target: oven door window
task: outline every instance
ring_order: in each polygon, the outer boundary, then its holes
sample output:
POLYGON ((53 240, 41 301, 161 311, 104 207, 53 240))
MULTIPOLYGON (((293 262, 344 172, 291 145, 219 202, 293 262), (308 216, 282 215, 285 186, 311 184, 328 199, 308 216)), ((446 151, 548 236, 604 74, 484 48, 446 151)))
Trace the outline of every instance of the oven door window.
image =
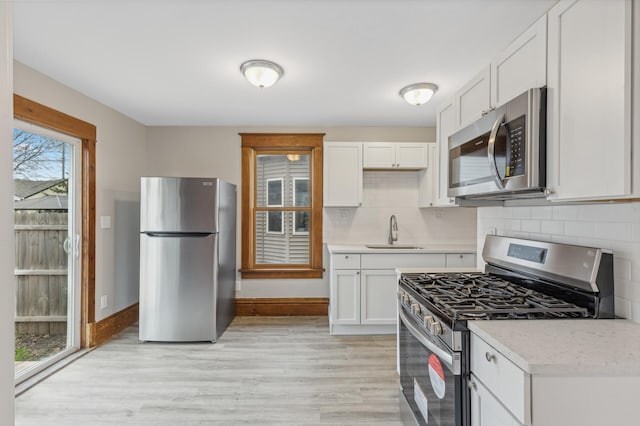
POLYGON ((445 361, 422 344, 401 321, 400 326, 400 361, 401 383, 404 395, 419 425, 454 426, 462 426, 462 375, 452 373, 451 367, 445 361))

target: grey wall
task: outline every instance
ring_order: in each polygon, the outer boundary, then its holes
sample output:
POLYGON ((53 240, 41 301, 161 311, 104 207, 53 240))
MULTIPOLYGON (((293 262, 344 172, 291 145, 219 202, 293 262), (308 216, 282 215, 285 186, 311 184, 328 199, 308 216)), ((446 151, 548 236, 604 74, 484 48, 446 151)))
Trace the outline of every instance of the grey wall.
POLYGON ((122 304, 136 303, 132 294, 137 292, 138 279, 134 277, 133 265, 138 255, 137 245, 125 245, 120 243, 116 250, 116 233, 122 228, 131 229, 131 210, 116 210, 120 203, 138 202, 139 198, 140 177, 145 167, 145 151, 146 129, 143 125, 20 63, 14 61, 14 81, 13 90, 18 94, 95 125, 97 129, 96 170, 96 320, 100 320, 123 308, 122 304), (112 227, 103 229, 100 225, 102 216, 111 218, 112 227), (103 295, 108 298, 108 306, 103 309, 99 303, 103 295), (116 297, 116 288, 126 289, 126 295, 121 295, 119 289, 116 297), (132 262, 122 263, 125 256, 132 262))

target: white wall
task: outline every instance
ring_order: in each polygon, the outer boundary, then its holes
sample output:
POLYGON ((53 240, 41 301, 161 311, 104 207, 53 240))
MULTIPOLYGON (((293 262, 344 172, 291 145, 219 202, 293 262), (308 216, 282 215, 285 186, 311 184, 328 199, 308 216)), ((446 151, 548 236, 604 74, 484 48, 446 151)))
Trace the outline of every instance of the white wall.
POLYGON ((496 228, 498 234, 517 237, 605 248, 613 250, 614 260, 614 267, 616 315, 640 322, 640 202, 633 203, 616 203, 581 205, 526 207, 492 207, 478 208, 477 240, 479 254, 484 243, 485 235, 491 227, 496 228))
POLYGON ((14 263, 13 206, 12 128, 13 109, 12 68, 13 55, 12 48, 13 35, 12 30, 12 9, 11 2, 0 2, 0 207, 0 284, 0 319, 0 425, 12 425, 14 421, 14 304, 14 263))
MULTIPOLYGON (((181 176, 216 176, 240 186, 241 180, 241 140, 238 133, 275 132, 326 133, 324 141, 390 141, 429 142, 435 140, 435 128, 322 128, 284 128, 230 127, 149 127, 147 131, 147 166, 145 174, 150 175, 181 176)), ((262 297, 328 297, 328 277, 325 272, 325 279, 303 280, 241 280, 241 291, 236 294, 239 298, 262 297)), ((401 227, 401 238, 408 238, 411 224, 416 224, 423 230, 442 223, 443 216, 437 217, 435 210, 422 212, 412 206, 401 213, 397 213, 401 227)), ((475 231, 470 222, 475 223, 475 214, 460 213, 466 218, 457 224, 471 227, 469 233, 463 237, 461 232, 455 225, 450 228, 452 238, 473 244, 475 240, 475 231)), ((446 232, 441 229, 437 231, 431 229, 426 238, 435 238, 446 241, 446 232)), ((325 219, 325 237, 335 235, 335 227, 325 219)), ((406 183, 417 189, 417 174, 413 173, 406 183)), ((359 227, 361 223, 359 219, 353 223, 358 229, 357 233, 360 237, 365 231, 359 227)), ((237 250, 239 263, 240 241, 240 233, 238 230, 237 250)), ((328 257, 325 250, 324 261, 328 270, 328 257)), ((365 192, 375 197, 375 192, 365 192)), ((412 204, 417 207, 417 197, 412 204)), ((384 199, 376 202, 384 204, 384 199)), ((375 212, 373 207, 369 212, 375 212)))
POLYGON ((135 228, 138 215, 134 210, 139 200, 139 179, 144 168, 146 128, 139 123, 20 63, 14 61, 14 89, 15 93, 95 125, 97 129, 96 176, 96 320, 100 320, 125 307, 137 302, 138 288, 137 269, 139 252, 137 246, 138 239, 133 240, 135 245, 120 245, 116 254, 115 226, 125 226, 130 229, 135 228), (100 229, 100 216, 111 216, 113 226, 109 229, 100 229), (100 308, 100 299, 104 294, 108 297, 108 305, 106 309, 100 308), (130 208, 115 208, 124 204, 130 208), (122 249, 128 251, 123 257, 122 249), (118 298, 114 292, 118 288, 118 298), (117 211, 121 215, 116 217, 117 211))

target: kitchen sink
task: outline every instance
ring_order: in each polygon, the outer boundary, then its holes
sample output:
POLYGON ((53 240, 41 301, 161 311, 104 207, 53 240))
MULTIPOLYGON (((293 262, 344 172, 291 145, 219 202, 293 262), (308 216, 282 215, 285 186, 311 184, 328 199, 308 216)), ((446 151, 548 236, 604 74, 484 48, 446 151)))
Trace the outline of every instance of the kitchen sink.
POLYGON ((394 245, 384 244, 374 244, 370 245, 366 245, 367 248, 374 249, 422 249, 422 247, 412 245, 392 244, 394 245))

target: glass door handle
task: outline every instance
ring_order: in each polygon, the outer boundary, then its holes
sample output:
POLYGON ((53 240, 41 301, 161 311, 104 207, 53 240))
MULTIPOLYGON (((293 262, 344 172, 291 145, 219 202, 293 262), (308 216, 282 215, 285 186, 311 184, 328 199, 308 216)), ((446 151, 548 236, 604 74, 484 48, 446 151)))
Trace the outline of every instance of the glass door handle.
POLYGON ((74 253, 76 258, 78 258, 80 253, 80 236, 81 235, 77 234, 75 236, 75 248, 74 253))
POLYGON ((64 240, 63 245, 63 250, 64 250, 66 254, 70 254, 70 253, 72 249, 71 239, 68 235, 64 240))

